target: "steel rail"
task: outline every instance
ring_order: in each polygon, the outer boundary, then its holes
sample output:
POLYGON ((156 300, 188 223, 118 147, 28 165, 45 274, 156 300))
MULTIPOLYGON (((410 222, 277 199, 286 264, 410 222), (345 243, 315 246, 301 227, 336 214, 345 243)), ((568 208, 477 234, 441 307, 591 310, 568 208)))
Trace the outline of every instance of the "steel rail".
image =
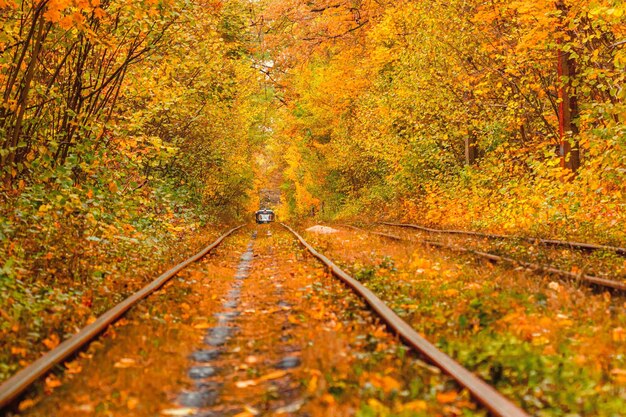
POLYGON ((456 246, 434 241, 426 240, 413 240, 404 238, 394 235, 366 230, 353 226, 343 225, 352 229, 373 234, 395 240, 400 240, 419 243, 458 252, 467 253, 495 262, 506 262, 514 265, 518 265, 534 271, 545 272, 555 275, 582 282, 586 284, 607 288, 621 292, 626 292, 626 283, 618 281, 585 274, 578 274, 566 271, 547 265, 538 264, 522 261, 507 257, 456 246))
POLYGON ((414 224, 397 223, 387 222, 377 222, 380 224, 397 227, 411 228, 431 233, 446 234, 452 234, 482 237, 490 239, 523 240, 532 243, 539 243, 551 246, 561 246, 578 249, 591 251, 600 250, 610 251, 626 257, 626 248, 614 246, 593 244, 589 243, 537 238, 518 236, 495 234, 491 234, 472 231, 437 229, 414 224))
POLYGON ((51 350, 4 382, 0 387, 0 410, 11 403, 33 383, 55 366, 74 354, 82 347, 93 339, 140 301, 156 291, 179 272, 190 264, 199 260, 205 256, 212 250, 221 244, 224 239, 244 226, 242 225, 229 230, 212 243, 190 258, 163 273, 149 284, 103 314, 92 323, 84 327, 80 331, 51 350))
POLYGON ((454 379, 471 393, 475 399, 491 412, 495 417, 529 417, 529 415, 505 397, 494 388, 465 368, 449 356, 439 350, 432 344, 418 333, 372 292, 355 279, 342 270, 326 257, 317 251, 296 232, 286 224, 280 223, 283 227, 290 231, 309 252, 329 268, 332 273, 346 284, 367 303, 392 330, 397 334, 410 346, 422 354, 443 371, 454 379))
POLYGON ((407 239, 397 235, 379 232, 362 229, 358 227, 346 224, 340 224, 337 226, 352 229, 358 231, 365 232, 390 239, 392 240, 403 241, 407 239))

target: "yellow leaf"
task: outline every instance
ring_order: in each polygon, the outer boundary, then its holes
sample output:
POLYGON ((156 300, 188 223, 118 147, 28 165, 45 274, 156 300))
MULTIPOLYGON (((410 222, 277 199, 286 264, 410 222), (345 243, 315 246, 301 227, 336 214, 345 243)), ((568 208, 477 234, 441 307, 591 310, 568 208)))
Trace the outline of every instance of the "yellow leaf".
POLYGON ((422 411, 427 409, 427 405, 426 401, 420 400, 416 400, 402 405, 402 410, 415 411, 422 411))
POLYGON ((372 398, 368 400, 368 404, 377 414, 378 415, 387 415, 388 411, 387 407, 379 401, 373 398, 372 398))
POLYGON ((313 394, 317 389, 318 383, 318 379, 317 375, 313 375, 309 381, 307 388, 308 393, 313 394))

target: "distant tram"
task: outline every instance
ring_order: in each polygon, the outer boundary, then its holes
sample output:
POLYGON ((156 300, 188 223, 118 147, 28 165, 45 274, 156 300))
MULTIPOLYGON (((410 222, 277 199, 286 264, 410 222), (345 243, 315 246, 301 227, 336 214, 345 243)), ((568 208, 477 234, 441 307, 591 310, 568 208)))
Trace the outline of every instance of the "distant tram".
POLYGON ((264 224, 272 222, 275 220, 275 215, 274 211, 270 209, 265 208, 259 210, 255 212, 256 223, 259 224, 264 224))

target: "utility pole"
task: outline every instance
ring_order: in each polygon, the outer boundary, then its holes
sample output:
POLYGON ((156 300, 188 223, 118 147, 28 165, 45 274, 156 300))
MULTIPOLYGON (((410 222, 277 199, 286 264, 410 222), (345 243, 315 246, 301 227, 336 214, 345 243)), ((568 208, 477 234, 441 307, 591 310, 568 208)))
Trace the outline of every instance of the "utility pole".
MULTIPOLYGON (((563 50, 563 41, 559 38, 557 39, 558 51, 559 115, 559 131, 560 147, 561 167, 566 168, 572 171, 576 171, 580 166, 580 153, 578 137, 579 132, 578 127, 575 122, 579 116, 579 110, 577 98, 572 85, 572 81, 576 74, 576 62, 570 55, 563 50)), ((563 28, 568 9, 563 0, 557 0, 556 7, 561 13, 560 17, 561 25, 563 28)), ((573 34, 570 30, 566 30, 569 39, 572 39, 573 34)))

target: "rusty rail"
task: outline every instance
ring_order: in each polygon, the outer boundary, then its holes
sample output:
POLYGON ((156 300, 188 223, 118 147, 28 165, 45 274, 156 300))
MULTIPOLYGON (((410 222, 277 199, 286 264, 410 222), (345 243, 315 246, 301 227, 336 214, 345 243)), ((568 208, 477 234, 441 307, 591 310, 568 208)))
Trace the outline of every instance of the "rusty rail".
POLYGON ((358 227, 352 225, 344 224, 340 224, 337 226, 347 228, 358 231, 365 232, 393 240, 402 241, 406 240, 406 239, 402 237, 397 235, 368 230, 362 229, 358 227))
POLYGON ((221 244, 224 239, 244 226, 242 225, 229 230, 208 246, 195 255, 165 272, 149 284, 100 316, 92 323, 84 327, 77 333, 23 369, 0 385, 0 410, 12 402, 32 384, 56 365, 75 353, 82 347, 93 339, 140 301, 156 291, 179 272, 190 264, 199 260, 205 256, 212 250, 221 244))
POLYGON ((614 246, 593 244, 589 243, 537 238, 518 236, 495 234, 491 234, 472 231, 437 229, 414 224, 397 223, 387 222, 379 222, 380 224, 397 227, 411 228, 431 233, 446 234, 452 234, 481 237, 491 239, 520 240, 526 241, 534 244, 539 243, 551 246, 561 246, 576 249, 595 251, 596 250, 602 250, 614 252, 622 256, 626 256, 626 248, 614 246))
POLYGON ((570 279, 580 281, 586 284, 602 287, 621 292, 626 292, 626 283, 585 274, 578 274, 562 270, 548 265, 544 265, 521 261, 511 258, 490 253, 470 249, 428 240, 415 240, 403 238, 394 235, 366 230, 354 226, 342 225, 352 229, 373 234, 395 240, 409 241, 441 248, 448 250, 465 253, 469 253, 482 258, 495 262, 504 262, 520 266, 535 271, 544 272, 570 279))
POLYGON ((340 279, 365 301, 393 331, 397 334, 410 346, 422 354, 471 393, 475 399, 488 409, 495 417, 530 417, 527 413, 501 394, 494 388, 465 368, 453 359, 439 350, 432 344, 418 333, 372 292, 337 266, 326 257, 318 252, 297 233, 287 225, 281 223, 281 225, 291 232, 310 253, 328 267, 334 275, 340 279))

